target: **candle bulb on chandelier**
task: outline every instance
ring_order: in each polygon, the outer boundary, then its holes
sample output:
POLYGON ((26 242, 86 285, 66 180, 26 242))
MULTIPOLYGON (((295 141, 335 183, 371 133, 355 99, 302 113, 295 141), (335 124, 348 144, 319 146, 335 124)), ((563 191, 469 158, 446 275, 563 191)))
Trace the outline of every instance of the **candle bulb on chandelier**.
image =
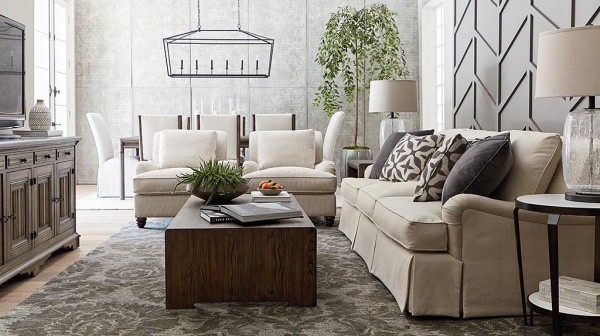
POLYGON ((180 69, 183 70, 184 66, 184 62, 182 59, 180 62, 181 66, 180 64, 180 69))
POLYGON ((241 72, 243 75, 244 66, 244 62, 245 61, 241 60, 241 72))
POLYGON ((256 71, 258 74, 259 66, 259 62, 257 58, 256 63, 256 71))
POLYGON ((210 65, 211 63, 210 67, 211 73, 212 75, 214 67, 213 64, 213 60, 211 58, 210 65))
POLYGON ((225 70, 228 70, 228 60, 226 60, 226 65, 225 70))

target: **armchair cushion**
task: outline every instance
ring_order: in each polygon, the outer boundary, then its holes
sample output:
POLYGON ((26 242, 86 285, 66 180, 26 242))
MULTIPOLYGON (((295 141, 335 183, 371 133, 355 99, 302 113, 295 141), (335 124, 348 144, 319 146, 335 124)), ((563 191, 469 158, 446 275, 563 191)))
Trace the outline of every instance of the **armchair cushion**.
POLYGON ((136 194, 150 195, 155 194, 159 194, 161 195, 174 193, 175 194, 184 194, 188 193, 186 190, 186 185, 180 185, 173 191, 177 183, 177 174, 190 173, 193 171, 189 168, 168 168, 166 169, 162 169, 154 170, 139 174, 133 180, 133 192, 136 194))
POLYGON ((314 194, 330 194, 334 193, 337 187, 337 177, 333 174, 317 170, 313 168, 297 167, 275 167, 257 171, 243 175, 250 180, 249 184, 251 189, 257 188, 261 180, 270 179, 276 181, 286 188, 287 192, 301 194, 305 193, 314 194))
POLYGON ((243 173, 244 175, 255 172, 260 170, 260 167, 257 162, 253 161, 244 161, 242 167, 243 165, 243 173))
POLYGON ((278 167, 295 167, 314 168, 315 162, 315 134, 314 130, 303 130, 299 131, 274 131, 260 132, 258 142, 258 165, 263 169, 278 167))
POLYGON ((192 166, 197 166, 203 160, 209 160, 217 157, 217 148, 218 138, 217 131, 199 131, 177 130, 166 130, 161 132, 159 142, 159 150, 158 165, 161 169, 172 168, 178 168, 192 166))

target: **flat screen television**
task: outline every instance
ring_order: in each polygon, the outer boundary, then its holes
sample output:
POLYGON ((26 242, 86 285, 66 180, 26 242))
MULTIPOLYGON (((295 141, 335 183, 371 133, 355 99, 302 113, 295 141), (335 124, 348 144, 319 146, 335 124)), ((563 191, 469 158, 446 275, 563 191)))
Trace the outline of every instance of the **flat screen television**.
POLYGON ((26 115, 25 110, 25 26, 0 14, 0 129, 4 129, 20 127, 24 125, 26 115))

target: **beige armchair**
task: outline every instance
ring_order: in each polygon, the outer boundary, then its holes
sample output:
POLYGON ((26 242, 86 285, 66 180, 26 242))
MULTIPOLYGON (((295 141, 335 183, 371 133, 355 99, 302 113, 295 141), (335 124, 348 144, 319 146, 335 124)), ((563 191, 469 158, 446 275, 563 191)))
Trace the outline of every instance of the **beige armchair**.
POLYGON ((154 134, 152 161, 140 161, 136 167, 136 175, 133 180, 134 204, 135 215, 138 227, 143 228, 148 217, 174 217, 191 195, 184 185, 180 185, 174 190, 178 174, 191 172, 190 166, 198 166, 201 161, 213 159, 226 160, 227 156, 227 134, 222 131, 213 131, 165 130, 154 134))
POLYGON ((335 175, 335 164, 331 161, 323 160, 323 138, 320 132, 312 130, 302 130, 300 131, 275 131, 253 132, 249 134, 249 160, 243 163, 245 177, 250 179, 250 185, 251 189, 257 188, 260 181, 266 179, 277 181, 285 187, 287 191, 293 194, 309 217, 325 217, 327 225, 332 225, 336 214, 336 202, 335 193, 337 186, 337 179, 335 175))

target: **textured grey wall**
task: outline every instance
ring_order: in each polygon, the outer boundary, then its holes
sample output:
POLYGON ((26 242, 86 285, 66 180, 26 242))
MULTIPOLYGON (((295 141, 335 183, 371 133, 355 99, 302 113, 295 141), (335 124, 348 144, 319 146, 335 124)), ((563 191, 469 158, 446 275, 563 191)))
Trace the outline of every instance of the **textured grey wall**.
MULTIPOLYGON (((194 29, 196 25, 196 0, 76 0, 76 6, 77 132, 82 138, 78 151, 78 178, 81 183, 95 182, 97 162, 94 142, 84 113, 95 112, 103 114, 110 126, 116 153, 118 138, 137 133, 136 121, 139 114, 177 114, 190 115, 203 101, 205 110, 212 99, 238 99, 242 116, 257 113, 296 113, 298 128, 313 128, 324 132, 328 122, 321 109, 311 105, 314 94, 320 82, 321 70, 313 61, 329 14, 345 4, 359 7, 376 3, 370 0, 323 1, 319 0, 241 0, 242 27, 250 31, 275 38, 273 66, 270 79, 171 79, 166 74, 162 38, 194 29)), ((417 0, 378 0, 399 13, 397 20, 406 53, 407 64, 414 78, 418 76, 417 0)), ((202 0, 202 27, 207 28, 236 28, 236 1, 202 0)), ((378 150, 379 121, 385 116, 365 113, 365 97, 361 101, 360 142, 366 141, 366 145, 378 150)), ((346 108, 347 115, 337 145, 339 150, 352 142, 354 118, 350 109, 346 108)), ((405 114, 408 129, 418 128, 419 115, 405 114)))
POLYGON ((455 5, 455 63, 454 94, 454 126, 459 127, 474 127, 480 129, 499 130, 526 129, 562 133, 565 118, 569 111, 578 107, 582 99, 565 100, 558 98, 535 99, 535 87, 538 33, 548 30, 593 24, 600 24, 600 6, 597 0, 534 0, 530 1, 514 0, 456 0, 455 5))

